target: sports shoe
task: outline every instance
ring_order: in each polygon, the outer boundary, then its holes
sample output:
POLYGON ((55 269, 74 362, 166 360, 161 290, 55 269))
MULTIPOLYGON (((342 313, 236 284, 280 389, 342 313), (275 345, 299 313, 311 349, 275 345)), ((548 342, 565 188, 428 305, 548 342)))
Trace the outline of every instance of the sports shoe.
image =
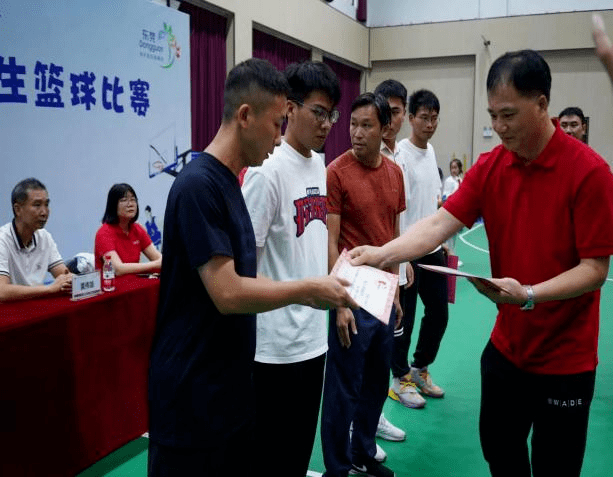
POLYGON ((353 469, 349 470, 349 475, 357 475, 371 477, 395 477, 395 473, 393 471, 382 464, 373 460, 367 463, 353 463, 352 465, 353 469))
POLYGON ((397 427, 392 424, 385 418, 383 412, 380 417, 376 433, 376 437, 379 437, 385 440, 398 442, 400 441, 404 441, 406 437, 406 433, 401 429, 397 427))
POLYGON ((434 384, 428 371, 427 367, 421 368, 417 368, 411 367, 410 373, 411 379, 420 390, 424 394, 431 397, 438 398, 443 398, 445 393, 444 390, 435 384, 434 384))
POLYGON ((378 444, 376 444, 376 453, 374 457, 374 458, 377 462, 382 463, 387 459, 387 454, 383 448, 378 444))
POLYGON ((389 389, 388 396, 394 400, 398 401, 406 407, 416 409, 425 407, 426 401, 420 394, 415 383, 411 379, 411 374, 409 373, 400 378, 394 377, 392 387, 389 389))
MULTIPOLYGON (((385 461, 387 458, 387 454, 383 448, 378 444, 376 442, 376 452, 374 458, 376 461, 381 463, 385 461)), ((353 423, 353 421, 350 426, 350 440, 352 436, 353 423)))

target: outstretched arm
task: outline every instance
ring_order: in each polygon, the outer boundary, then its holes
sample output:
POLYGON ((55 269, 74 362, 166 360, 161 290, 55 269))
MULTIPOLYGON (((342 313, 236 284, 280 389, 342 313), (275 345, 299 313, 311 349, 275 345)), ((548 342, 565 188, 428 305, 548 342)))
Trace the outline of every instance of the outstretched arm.
POLYGON ((495 290, 487 287, 478 280, 470 280, 478 291, 496 303, 523 304, 528 300, 528 295, 524 285, 531 285, 534 292, 534 302, 538 303, 550 301, 567 299, 579 296, 585 293, 599 289, 603 284, 607 276, 609 268, 609 257, 599 257, 581 259, 578 265, 546 281, 536 284, 521 284, 513 278, 490 279, 496 284, 505 289, 505 291, 495 290))
POLYGON ((463 224, 445 209, 441 207, 436 213, 419 221, 410 227, 404 234, 381 247, 363 246, 355 248, 349 252, 352 258, 351 263, 355 265, 367 264, 379 268, 388 268, 395 264, 407 261, 407 262, 426 255, 462 228, 463 224))
POLYGON ((328 276, 294 281, 274 281, 264 277, 252 278, 239 276, 235 270, 234 261, 231 257, 223 256, 215 256, 205 264, 198 268, 198 272, 203 283, 215 305, 222 314, 255 313, 268 311, 293 304, 299 304, 323 309, 342 306, 357 307, 356 303, 351 299, 344 286, 349 284, 344 280, 328 276))
POLYGON ((596 55, 601 61, 607 70, 612 82, 613 80, 613 47, 611 41, 606 33, 603 20, 601 16, 597 14, 593 14, 593 37, 595 45, 595 51, 596 55))

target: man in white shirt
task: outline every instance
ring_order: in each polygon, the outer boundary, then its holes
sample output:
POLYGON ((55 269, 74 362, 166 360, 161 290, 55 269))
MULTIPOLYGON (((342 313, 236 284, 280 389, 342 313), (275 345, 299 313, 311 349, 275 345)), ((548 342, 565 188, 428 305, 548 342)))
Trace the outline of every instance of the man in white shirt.
MULTIPOLYGON (((379 84, 374 92, 383 96, 389 103, 392 113, 392 119, 389 128, 382 138, 381 153, 395 162, 402 169, 404 181, 407 209, 400 214, 400 234, 404 233, 411 225, 408 221, 410 216, 408 211, 411 207, 411 181, 415 182, 411 169, 411 160, 405 148, 401 148, 396 140, 406 117, 407 98, 408 94, 403 84, 393 79, 388 79, 379 84)), ((421 408, 425 406, 426 401, 420 394, 415 383, 411 380, 404 380, 401 395, 401 401, 405 406, 413 408, 421 408)), ((413 268, 410 263, 401 263, 399 269, 400 303, 404 310, 406 300, 405 297, 413 284, 414 275, 413 268)), ((394 349, 403 338, 404 327, 402 326, 395 330, 394 349)), ((401 377, 406 373, 405 368, 401 368, 401 377)), ((413 316, 415 311, 413 306, 413 316)))
MULTIPOLYGON (((416 390, 427 396, 438 398, 444 397, 444 391, 431 380, 428 367, 435 359, 448 322, 447 281, 446 276, 421 269, 419 263, 442 266, 447 264, 443 249, 439 246, 423 257, 412 262, 414 277, 413 285, 405 289, 400 301, 404 311, 403 322, 403 333, 394 339, 394 350, 392 362, 393 383, 388 394, 391 398, 410 408, 423 408, 427 402, 416 390), (424 305, 424 313, 412 362, 409 365, 408 356, 415 319, 418 293, 424 305)), ((407 199, 407 208, 404 219, 401 223, 401 235, 418 220, 436 213, 442 186, 438 170, 434 149, 429 142, 437 129, 440 104, 437 97, 430 91, 423 89, 414 92, 409 99, 409 120, 412 130, 410 137, 399 142, 398 147, 402 153, 398 155, 398 161, 405 174, 407 199)))
MULTIPOLYGON (((308 62, 290 64, 284 73, 291 90, 288 100, 287 127, 283 141, 261 167, 252 167, 247 170, 242 190, 254 228, 258 258, 258 273, 275 280, 295 280, 327 274, 326 175, 324 159, 316 151, 321 150, 333 124, 337 121, 339 114, 335 107, 340 98, 340 84, 334 72, 323 62, 308 62)), ((327 343, 327 311, 299 305, 291 306, 258 314, 254 374, 256 409, 256 457, 262 461, 254 468, 266 468, 267 475, 289 477, 306 475, 316 432, 323 382, 327 343), (275 452, 271 458, 273 441, 275 452)))
POLYGON ((47 190, 41 182, 33 178, 21 180, 14 188, 11 197, 14 219, 0 228, 0 301, 7 301, 33 298, 61 292, 70 293, 72 276, 64 264, 51 234, 44 229, 49 216, 49 199, 47 190), (50 285, 42 285, 47 271, 56 279, 50 285))

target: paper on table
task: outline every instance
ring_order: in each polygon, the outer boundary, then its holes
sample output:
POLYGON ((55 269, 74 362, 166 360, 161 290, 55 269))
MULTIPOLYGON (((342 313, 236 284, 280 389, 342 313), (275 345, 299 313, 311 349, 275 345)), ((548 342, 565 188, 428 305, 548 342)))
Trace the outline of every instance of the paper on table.
POLYGON ((435 272, 450 275, 452 275, 469 278, 474 278, 478 280, 490 288, 507 293, 509 292, 505 289, 497 285, 488 278, 464 272, 449 267, 432 265, 418 264, 421 268, 435 272))
POLYGON ((350 296, 355 300, 358 305, 384 323, 388 325, 398 280, 398 276, 366 265, 358 266, 353 266, 349 263, 350 258, 347 250, 343 250, 332 270, 331 275, 348 280, 352 284, 346 288, 350 296))

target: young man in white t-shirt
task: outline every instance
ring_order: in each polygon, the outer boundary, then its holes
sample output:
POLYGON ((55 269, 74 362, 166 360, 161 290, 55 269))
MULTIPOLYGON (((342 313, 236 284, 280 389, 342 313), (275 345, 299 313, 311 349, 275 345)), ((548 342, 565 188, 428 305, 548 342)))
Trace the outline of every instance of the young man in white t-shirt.
MULTIPOLYGON (((333 124, 337 121, 339 114, 335 107, 340 98, 340 84, 334 72, 324 63, 310 61, 288 66, 284 73, 292 91, 288 97, 287 128, 282 142, 262 166, 248 168, 242 189, 254 228, 258 257, 258 273, 275 280, 295 280, 327 274, 326 175, 324 159, 316 151, 321 150, 333 124)), ((259 460, 254 468, 265 469, 268 476, 303 477, 307 472, 317 426, 322 391, 327 341, 327 311, 298 305, 258 314, 254 376, 256 404, 256 455, 259 460)))
MULTIPOLYGON (((400 214, 400 233, 405 232, 409 227, 409 210, 411 206, 411 193, 410 184, 412 180, 411 161, 405 148, 398 147, 397 137, 406 118, 407 97, 408 93, 403 84, 393 79, 388 79, 379 84, 374 92, 386 98, 392 111, 392 119, 390 127, 384 136, 381 146, 381 152, 402 168, 405 188, 405 198, 408 209, 400 214)), ((420 394, 416 385, 411 381, 404 380, 401 394, 402 398, 401 402, 407 407, 416 408, 423 408, 427 402, 420 394)), ((412 287, 414 276, 413 268, 410 263, 401 263, 399 269, 400 302, 404 312, 405 297, 408 288, 412 287)), ((402 326, 395 330, 394 346, 396 347, 396 342, 403 339, 404 327, 402 326)))
POLYGON ((14 187, 11 197, 14 219, 0 228, 0 302, 32 298, 63 292, 70 293, 72 284, 72 275, 63 262, 56 245, 50 233, 44 229, 49 216, 49 197, 45 186, 36 178, 29 178, 21 181, 14 187), (55 280, 49 285, 43 284, 47 272, 51 273, 55 280))
MULTIPOLYGON (((438 398, 444 397, 444 390, 432 382, 428 367, 435 359, 448 322, 447 280, 445 275, 423 270, 418 265, 419 263, 442 266, 447 264, 444 250, 439 246, 428 254, 412 262, 414 278, 413 285, 404 289, 401 298, 401 305, 404 311, 403 322, 403 334, 395 336, 392 363, 393 383, 388 395, 411 409, 425 407, 426 401, 416 390, 427 396, 438 398), (418 294, 424 305, 424 313, 412 362, 409 364, 408 355, 415 318, 417 298, 418 294)), ((400 153, 398 160, 405 174, 405 185, 407 192, 407 208, 404 219, 401 223, 401 234, 416 222, 423 218, 436 213, 441 192, 441 182, 434 150, 429 141, 437 130, 440 104, 435 94, 427 90, 423 89, 414 92, 409 99, 409 120, 412 129, 410 137, 399 142, 400 153)))

